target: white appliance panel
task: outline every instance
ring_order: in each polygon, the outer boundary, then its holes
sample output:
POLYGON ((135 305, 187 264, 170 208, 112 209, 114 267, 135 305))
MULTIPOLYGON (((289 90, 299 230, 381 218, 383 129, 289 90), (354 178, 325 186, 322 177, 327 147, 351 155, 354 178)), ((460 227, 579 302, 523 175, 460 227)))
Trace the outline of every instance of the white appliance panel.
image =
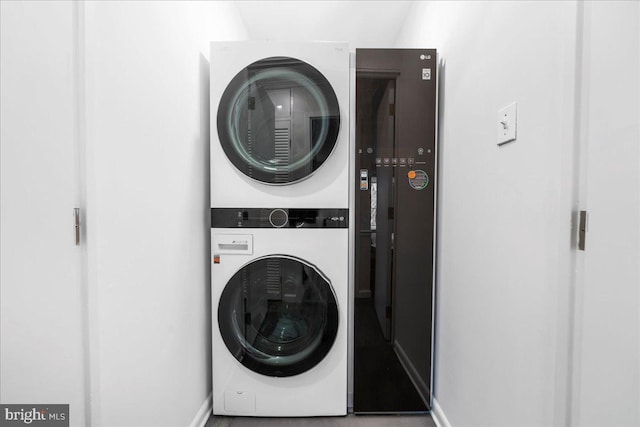
MULTIPOLYGON (((302 416, 345 415, 347 407, 347 342, 348 296, 348 228, 336 229, 262 229, 242 230, 253 236, 253 254, 219 254, 219 263, 212 263, 213 399, 213 414, 224 415, 273 416, 302 416), (298 375, 286 377, 272 377, 253 372, 241 364, 228 350, 223 340, 218 323, 218 307, 223 290, 234 274, 244 266, 256 259, 275 254, 293 256, 315 266, 330 282, 338 306, 338 328, 335 340, 329 352, 316 366, 298 375)), ((212 229, 212 241, 220 241, 220 236, 238 234, 238 229, 212 229)))
MULTIPOLYGON (((350 150, 349 145, 349 58, 348 45, 344 43, 284 43, 262 42, 212 42, 211 47, 211 82, 210 86, 211 120, 211 206, 219 208, 244 207, 263 207, 286 206, 292 208, 316 207, 333 208, 347 208, 349 188, 348 172, 350 150), (238 170, 227 157, 220 143, 217 120, 219 106, 225 90, 234 77, 246 67, 255 62, 270 57, 290 57, 306 62, 315 68, 327 79, 336 95, 340 111, 340 127, 337 141, 331 154, 317 170, 309 176, 293 183, 276 185, 263 183, 250 178, 238 170)), ((283 95, 273 93, 274 100, 283 95)))

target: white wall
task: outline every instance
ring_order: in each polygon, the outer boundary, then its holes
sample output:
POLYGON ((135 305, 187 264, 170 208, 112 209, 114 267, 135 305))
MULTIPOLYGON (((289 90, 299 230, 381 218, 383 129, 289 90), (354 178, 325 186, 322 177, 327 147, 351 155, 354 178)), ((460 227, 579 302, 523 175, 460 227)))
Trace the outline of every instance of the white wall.
POLYGON ((95 426, 183 426, 189 424, 211 390, 210 367, 211 331, 210 327, 209 196, 209 78, 208 55, 210 40, 244 39, 245 32, 234 6, 226 2, 87 2, 85 6, 86 118, 90 310, 96 314, 92 319, 92 391, 95 426))
POLYGON ((236 2, 250 39, 261 40, 294 41, 298 42, 313 41, 336 41, 349 43, 350 49, 370 47, 391 47, 411 5, 412 1, 390 0, 301 0, 268 1, 260 0, 244 0, 236 2))
POLYGON ((575 47, 577 6, 575 2, 425 2, 416 4, 395 44, 399 47, 435 47, 445 59, 441 98, 439 218, 438 238, 435 397, 452 426, 547 426, 564 424, 567 374, 565 345, 569 318, 567 311, 570 272, 567 261, 570 248, 573 147, 575 47), (514 101, 518 102, 518 140, 498 148, 496 144, 496 111, 514 101))
POLYGON ((72 210, 77 201, 77 184, 75 106, 75 80, 73 6, 72 2, 17 2, 1 1, 0 6, 1 144, 0 161, 1 182, 0 317, 0 399, 1 403, 32 404, 70 404, 69 418, 72 426, 85 425, 84 300, 81 279, 82 247, 74 245, 72 210))

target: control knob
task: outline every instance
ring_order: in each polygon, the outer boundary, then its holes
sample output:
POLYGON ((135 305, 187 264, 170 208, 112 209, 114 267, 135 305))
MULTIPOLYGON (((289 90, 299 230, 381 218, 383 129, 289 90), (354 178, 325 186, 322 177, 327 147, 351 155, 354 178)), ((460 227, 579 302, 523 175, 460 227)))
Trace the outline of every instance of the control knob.
POLYGON ((272 226, 276 228, 281 228, 288 224, 288 215, 286 211, 282 209, 275 209, 271 211, 269 217, 269 221, 272 226))

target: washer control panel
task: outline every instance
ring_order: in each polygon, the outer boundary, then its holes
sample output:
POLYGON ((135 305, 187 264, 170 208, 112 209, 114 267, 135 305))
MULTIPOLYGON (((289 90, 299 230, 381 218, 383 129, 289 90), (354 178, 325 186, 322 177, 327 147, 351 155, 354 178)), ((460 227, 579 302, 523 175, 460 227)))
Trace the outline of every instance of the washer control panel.
POLYGON ((270 209, 260 208, 211 208, 211 228, 348 228, 349 209, 326 209, 274 208, 270 209))

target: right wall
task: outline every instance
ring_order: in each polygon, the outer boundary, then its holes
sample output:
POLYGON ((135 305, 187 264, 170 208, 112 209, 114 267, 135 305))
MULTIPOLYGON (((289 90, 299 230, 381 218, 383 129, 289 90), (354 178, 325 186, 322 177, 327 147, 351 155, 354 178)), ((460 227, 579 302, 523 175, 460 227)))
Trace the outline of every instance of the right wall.
POLYGON ((399 47, 437 48, 444 62, 440 83, 439 186, 436 333, 434 379, 435 410, 440 422, 454 426, 542 426, 565 425, 570 328, 571 238, 571 224, 574 195, 576 38, 578 10, 576 2, 473 2, 417 2, 395 44, 399 47), (501 146, 496 145, 498 109, 517 101, 517 140, 501 146))
POLYGON ((397 47, 438 48, 443 63, 440 75, 438 251, 434 384, 434 418, 444 426, 640 426, 640 105, 640 4, 636 2, 553 2, 429 1, 415 3, 396 42, 397 47), (497 110, 517 101, 517 141, 496 146, 497 110), (578 210, 588 212, 585 251, 577 249, 578 210))

